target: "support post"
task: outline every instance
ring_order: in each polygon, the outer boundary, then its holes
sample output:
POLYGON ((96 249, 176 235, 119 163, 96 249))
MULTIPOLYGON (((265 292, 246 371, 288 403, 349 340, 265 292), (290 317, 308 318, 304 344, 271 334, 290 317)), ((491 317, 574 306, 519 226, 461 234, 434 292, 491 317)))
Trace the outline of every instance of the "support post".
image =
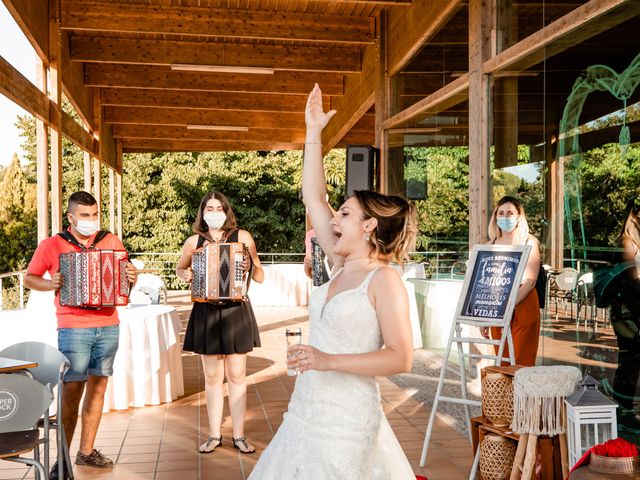
POLYGON ((62 136, 61 132, 62 124, 62 112, 61 97, 62 93, 61 74, 61 41, 60 18, 60 0, 49 0, 49 31, 50 35, 49 68, 49 94, 51 101, 51 109, 50 113, 51 121, 54 127, 50 128, 51 152, 51 227, 53 232, 62 231, 62 136))
POLYGON ((116 185, 117 207, 117 211, 116 224, 117 236, 122 240, 123 236, 122 219, 122 176, 120 173, 116 173, 116 185))
POLYGON ((84 152, 83 157, 83 163, 84 191, 91 192, 92 183, 91 180, 91 158, 90 153, 84 152))
POLYGON ((109 169, 109 230, 113 233, 117 232, 116 231, 115 206, 115 173, 114 169, 110 168, 109 169))
MULTIPOLYGON (((36 152, 37 174, 37 210, 38 244, 49 236, 49 160, 48 137, 48 128, 45 123, 36 118, 36 152)), ((47 90, 47 74, 46 67, 39 57, 36 60, 36 80, 37 86, 46 96, 47 90)))
POLYGON ((469 132, 469 249, 478 244, 485 243, 487 237, 486 231, 490 213, 491 176, 490 167, 490 153, 492 126, 492 115, 491 74, 483 74, 483 63, 491 56, 491 25, 493 17, 490 0, 469 0, 469 123, 472 127, 469 132))
POLYGON ((99 159, 93 159, 93 165, 94 187, 93 194, 97 202, 98 206, 98 212, 100 220, 102 217, 102 198, 101 187, 102 183, 101 174, 101 165, 99 159))

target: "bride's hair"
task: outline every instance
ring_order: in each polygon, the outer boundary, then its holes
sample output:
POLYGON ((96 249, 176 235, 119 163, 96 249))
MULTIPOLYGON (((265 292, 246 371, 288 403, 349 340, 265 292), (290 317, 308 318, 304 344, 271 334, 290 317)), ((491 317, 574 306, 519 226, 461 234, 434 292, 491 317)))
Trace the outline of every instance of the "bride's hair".
POLYGON ((418 232, 417 223, 417 216, 415 206, 400 196, 386 195, 367 190, 355 190, 353 195, 360 205, 363 211, 363 219, 375 218, 378 226, 369 234, 371 247, 374 257, 402 263, 408 260, 408 253, 414 249, 418 232))

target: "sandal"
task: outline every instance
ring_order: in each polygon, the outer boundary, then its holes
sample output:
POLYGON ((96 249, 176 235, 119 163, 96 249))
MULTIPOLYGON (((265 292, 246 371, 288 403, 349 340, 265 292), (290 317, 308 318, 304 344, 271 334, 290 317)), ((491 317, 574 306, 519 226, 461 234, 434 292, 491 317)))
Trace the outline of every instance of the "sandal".
POLYGON ((208 436, 207 441, 199 447, 198 452, 204 454, 213 453, 217 447, 222 446, 222 436, 216 437, 208 436), (218 442, 216 444, 212 446, 214 442, 218 442))
POLYGON ((239 450, 243 454, 251 454, 255 452, 257 450, 254 448, 249 446, 248 442, 247 442, 245 436, 237 438, 232 438, 233 443, 233 447, 239 450), (242 446, 237 446, 240 444, 242 446))

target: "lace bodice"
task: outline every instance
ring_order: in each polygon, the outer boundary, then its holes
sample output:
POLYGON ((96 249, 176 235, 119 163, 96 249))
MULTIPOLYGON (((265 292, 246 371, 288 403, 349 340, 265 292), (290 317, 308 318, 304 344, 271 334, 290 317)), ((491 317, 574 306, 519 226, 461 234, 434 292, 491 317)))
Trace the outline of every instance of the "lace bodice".
MULTIPOLYGON (((299 375, 282 425, 250 476, 252 480, 331 480, 392 479, 391 471, 394 479, 415 478, 382 412, 378 383, 373 377, 331 371, 321 372, 312 370, 299 375)), ((337 294, 327 302, 329 282, 313 291, 309 306, 309 344, 326 353, 341 354, 365 353, 378 350, 383 343, 377 316, 368 296, 368 286, 376 270, 370 272, 358 287, 337 294)))

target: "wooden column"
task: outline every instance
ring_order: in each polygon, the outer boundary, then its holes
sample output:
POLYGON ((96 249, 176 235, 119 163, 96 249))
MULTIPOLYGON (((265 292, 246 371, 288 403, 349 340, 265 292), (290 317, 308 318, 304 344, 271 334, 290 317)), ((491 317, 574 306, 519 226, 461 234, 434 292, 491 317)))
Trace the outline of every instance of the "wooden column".
MULTIPOLYGON (((494 105, 495 109, 494 126, 494 150, 495 168, 502 168, 517 165, 518 129, 518 77, 502 77, 494 80, 494 105)), ((492 0, 495 5, 493 12, 494 17, 493 22, 494 27, 492 37, 493 55, 500 53, 514 44, 516 26, 512 20, 513 16, 512 0, 492 0)))
POLYGON ((116 197, 116 232, 117 236, 122 240, 122 182, 123 162, 123 151, 121 138, 116 141, 116 164, 118 168, 115 172, 116 185, 115 189, 116 197))
POLYGON ((115 196, 115 173, 114 169, 110 168, 109 169, 109 229, 112 233, 116 232, 115 204, 116 203, 115 196))
POLYGON ((377 192, 388 194, 403 194, 404 186, 404 164, 403 147, 389 148, 389 132, 382 127, 385 120, 391 116, 393 109, 395 91, 393 78, 389 78, 387 61, 388 51, 388 17, 386 11, 381 11, 379 17, 379 33, 376 44, 376 76, 375 99, 375 144, 379 151, 379 170, 377 174, 377 192))
POLYGON ((101 173, 101 164, 98 159, 94 159, 93 162, 93 194, 97 202, 98 206, 98 211, 100 220, 102 217, 101 213, 102 203, 102 197, 101 188, 102 184, 101 173))
POLYGON ((92 174, 91 163, 91 158, 90 153, 84 152, 83 157, 83 165, 84 167, 83 171, 84 181, 84 191, 91 193, 92 182, 91 179, 92 174))
POLYGON ((469 161, 469 191, 469 247, 486 241, 486 234, 491 205, 490 201, 491 187, 490 154, 492 123, 491 75, 483 74, 483 63, 491 56, 491 32, 492 14, 490 0, 469 0, 469 161))
MULTIPOLYGON (((37 214, 38 236, 38 243, 49 236, 49 169, 48 128, 45 123, 40 120, 36 116, 36 148, 37 170, 37 214)), ((46 96, 47 90, 47 74, 46 67, 40 58, 36 58, 36 80, 37 86, 46 96)))
POLYGON ((61 132, 62 116, 61 97, 62 93, 61 76, 61 42, 60 19, 60 0, 49 0, 49 32, 50 36, 49 69, 49 93, 51 104, 50 119, 54 127, 50 128, 51 174, 51 228, 54 233, 62 230, 62 138, 61 132))
POLYGON ((549 244, 550 250, 548 257, 548 263, 554 268, 558 269, 563 267, 564 243, 564 157, 557 157, 552 160, 550 166, 550 186, 551 208, 549 244))
POLYGON ((116 173, 116 202, 117 206, 116 227, 116 233, 118 237, 122 240, 123 236, 122 213, 122 176, 120 173, 116 173))

